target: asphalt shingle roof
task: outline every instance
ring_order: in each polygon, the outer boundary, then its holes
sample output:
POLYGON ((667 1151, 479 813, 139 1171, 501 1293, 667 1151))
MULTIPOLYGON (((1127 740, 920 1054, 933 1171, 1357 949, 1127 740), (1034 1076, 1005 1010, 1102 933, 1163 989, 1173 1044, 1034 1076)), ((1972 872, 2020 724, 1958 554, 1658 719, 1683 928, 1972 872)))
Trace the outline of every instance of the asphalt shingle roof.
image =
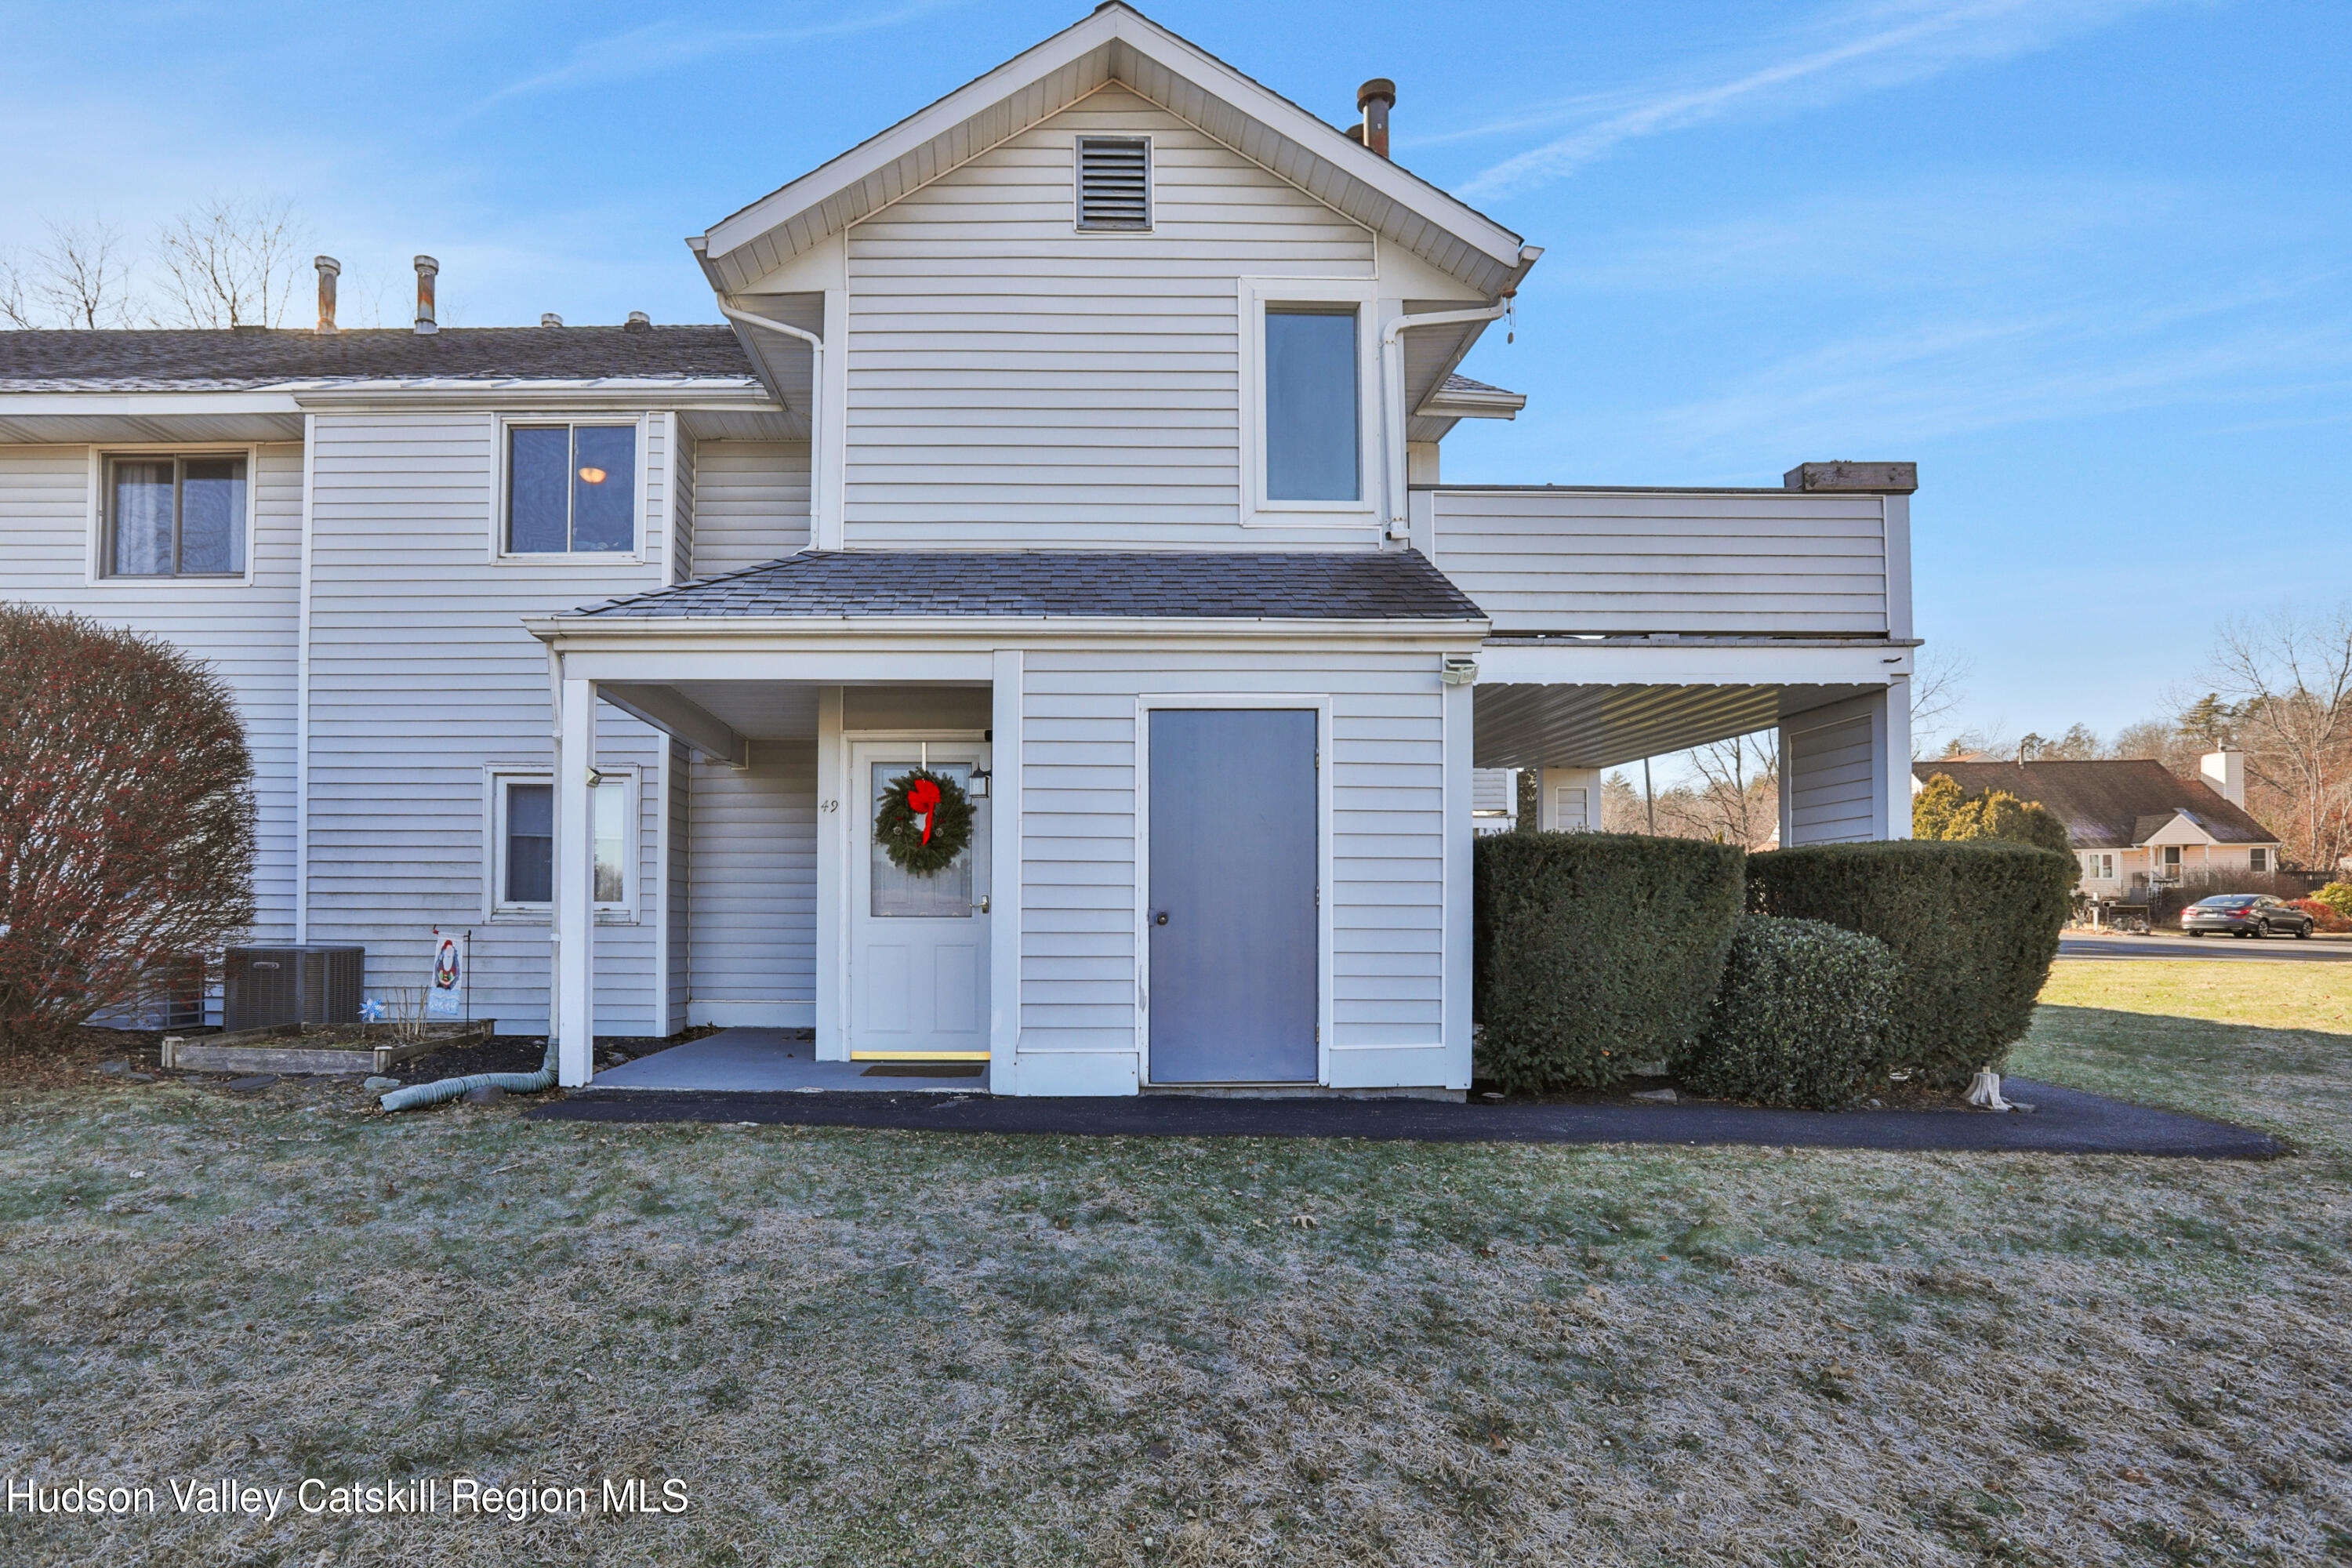
POLYGON ((1504 393, 1507 390, 1465 376, 1457 373, 1449 373, 1441 387, 1441 392, 1468 392, 1504 393))
POLYGON ((577 611, 573 616, 625 618, 962 616, 1483 620, 1485 612, 1416 552, 1100 552, 1054 550, 991 552, 810 551, 778 562, 577 611))
POLYGON ((2273 844, 2278 837, 2206 784, 2177 777, 2158 760, 2142 760, 2053 761, 2032 763, 1927 761, 1914 763, 1914 774, 1924 784, 1937 774, 1948 774, 1968 793, 1999 789, 2042 805, 2064 823, 2075 848, 2133 848, 2182 812, 2219 842, 2232 844, 2273 844))
POLYGON ((407 330, 354 330, 331 333, 280 329, 0 331, 0 391, 165 390, 245 390, 292 382, 413 379, 571 381, 612 378, 755 378, 755 372, 731 329, 721 324, 645 327, 452 328, 427 334, 407 330))

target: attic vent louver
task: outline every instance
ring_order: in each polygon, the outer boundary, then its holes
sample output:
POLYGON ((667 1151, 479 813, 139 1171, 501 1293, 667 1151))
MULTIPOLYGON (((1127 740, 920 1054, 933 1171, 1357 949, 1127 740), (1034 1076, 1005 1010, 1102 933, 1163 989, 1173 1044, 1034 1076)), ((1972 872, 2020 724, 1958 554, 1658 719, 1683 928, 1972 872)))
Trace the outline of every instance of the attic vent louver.
POLYGON ((1151 225, 1149 143, 1140 138, 1082 138, 1078 144, 1078 226, 1081 229, 1146 230, 1151 225))

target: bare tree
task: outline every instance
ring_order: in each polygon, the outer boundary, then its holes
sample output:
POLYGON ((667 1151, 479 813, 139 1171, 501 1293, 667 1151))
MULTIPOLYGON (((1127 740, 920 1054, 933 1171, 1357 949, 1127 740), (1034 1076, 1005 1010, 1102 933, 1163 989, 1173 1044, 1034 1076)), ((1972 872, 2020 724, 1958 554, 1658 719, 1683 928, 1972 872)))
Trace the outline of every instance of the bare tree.
POLYGON ((1769 841, 1778 831, 1778 777, 1777 731, 1767 731, 1700 746, 1686 753, 1698 777, 1697 784, 1678 785, 1656 795, 1658 830, 1668 836, 1705 838, 1755 848, 1769 841))
POLYGON ((0 258, 0 319, 16 329, 58 328, 82 329, 112 328, 130 325, 134 302, 131 284, 131 268, 119 235, 100 221, 77 225, 48 224, 48 242, 25 259, 13 253, 0 258))
POLYGON ((1965 700, 1964 684, 1973 668, 1964 655, 1931 648, 1922 653, 1910 683, 1911 728, 1915 757, 1934 739, 1944 735, 1944 724, 1959 710, 1965 700))
POLYGON ((279 325, 296 294, 304 247, 288 203, 250 205, 216 197, 166 222, 158 233, 157 247, 167 324, 196 328, 279 325))
POLYGON ((2250 782, 2275 792, 2297 821, 2287 836, 2307 867, 2331 868, 2352 844, 2352 602, 2315 616, 2304 617, 2288 605, 2260 620, 2234 617, 2221 627, 2210 666, 2216 694, 2228 707, 2235 739, 2246 752, 2250 782))

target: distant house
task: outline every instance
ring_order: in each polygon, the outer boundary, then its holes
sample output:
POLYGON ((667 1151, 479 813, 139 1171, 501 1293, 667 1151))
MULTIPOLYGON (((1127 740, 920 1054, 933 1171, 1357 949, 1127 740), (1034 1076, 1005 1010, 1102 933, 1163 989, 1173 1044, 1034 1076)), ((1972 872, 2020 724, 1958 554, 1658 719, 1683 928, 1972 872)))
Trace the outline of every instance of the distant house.
POLYGON ((2279 867, 2279 840, 2244 809, 2243 756, 2238 752, 2221 752, 2201 758, 2200 781, 2181 780, 2156 760, 2000 762, 1941 759, 1913 763, 1915 795, 1937 774, 1948 775, 1969 794, 1997 789, 2041 805, 2064 824, 2083 870, 2082 887, 2095 898, 2117 898, 2193 873, 2274 872, 2279 867))

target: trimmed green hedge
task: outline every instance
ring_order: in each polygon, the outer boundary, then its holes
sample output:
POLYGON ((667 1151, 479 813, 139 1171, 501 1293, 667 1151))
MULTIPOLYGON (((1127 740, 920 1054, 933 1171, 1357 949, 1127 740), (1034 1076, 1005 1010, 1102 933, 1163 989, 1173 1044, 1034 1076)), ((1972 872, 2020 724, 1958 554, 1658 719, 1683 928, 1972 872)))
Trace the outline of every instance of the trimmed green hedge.
POLYGON ((1889 1068, 1890 1030, 1902 968, 1881 942, 1825 922, 1750 914, 1740 920, 1706 1031, 1672 1058, 1676 1079, 1704 1096, 1812 1110, 1843 1110, 1889 1068))
POLYGON ((1756 855, 1748 860, 1748 907, 1760 914, 1823 921, 1876 938, 1892 950, 1903 966, 1892 1026, 1895 1064, 1913 1068, 1930 1087, 1962 1088, 1980 1067, 1998 1067, 2028 1026, 2066 918, 2078 869, 2073 856, 2021 845, 1989 842, 1898 841, 1792 847, 1756 855))
POLYGON ((1481 1026, 1476 1070, 1508 1093, 1602 1087, 1622 1078, 1633 1062, 1666 1058, 1704 1026, 1742 905, 1743 849, 1703 841, 1597 833, 1520 833, 1481 837, 1475 844, 1473 1013, 1481 1026))

